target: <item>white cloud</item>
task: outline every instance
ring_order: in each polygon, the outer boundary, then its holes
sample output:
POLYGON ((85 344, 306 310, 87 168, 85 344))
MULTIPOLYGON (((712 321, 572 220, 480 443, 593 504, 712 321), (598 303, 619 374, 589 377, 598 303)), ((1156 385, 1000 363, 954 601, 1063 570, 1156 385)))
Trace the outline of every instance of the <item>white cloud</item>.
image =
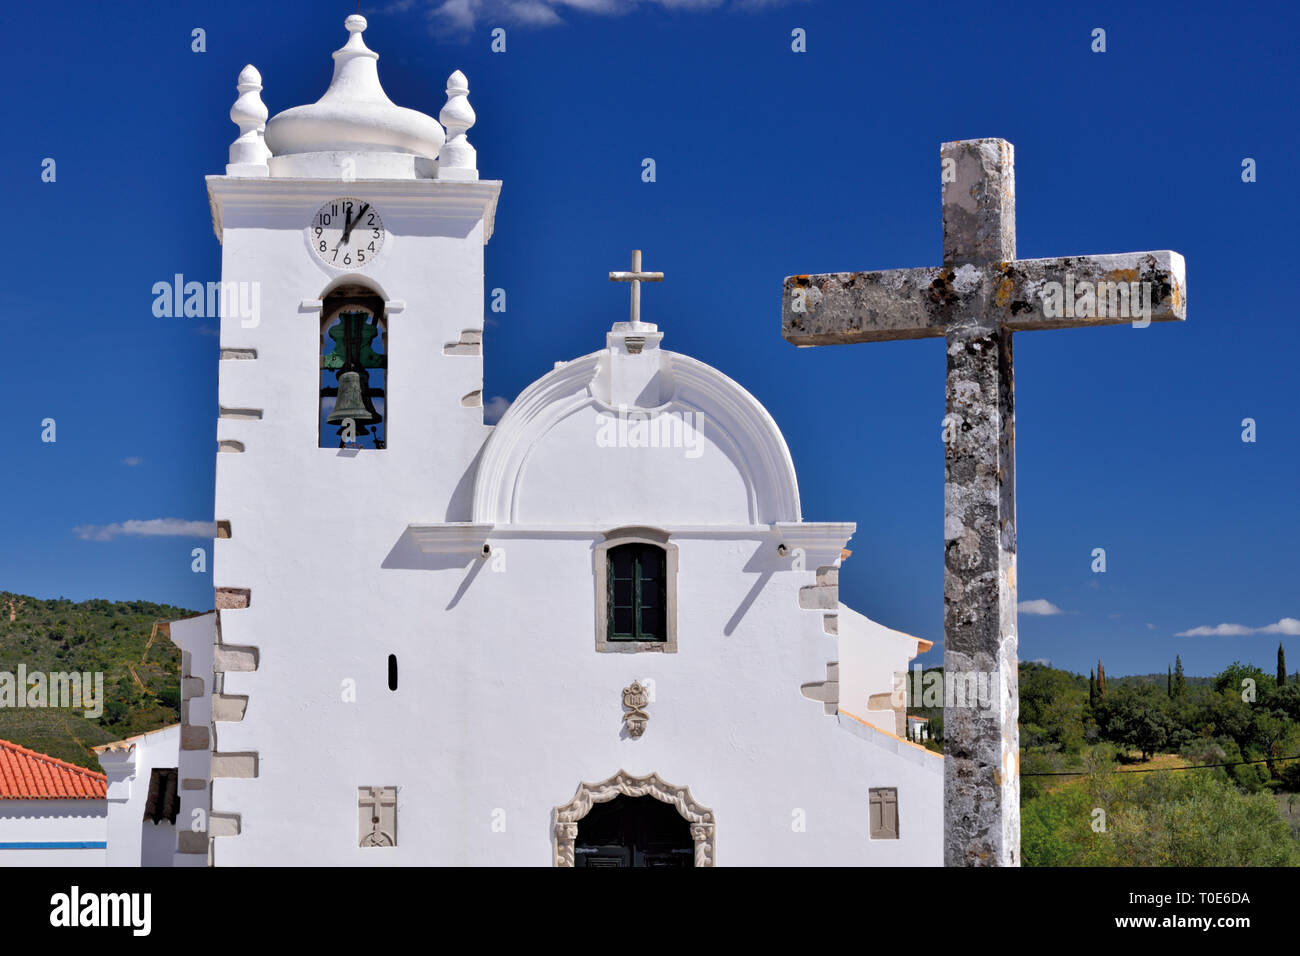
MULTIPOLYGON (((629 13, 641 6, 658 6, 670 10, 686 12, 717 10, 750 12, 802 2, 807 0, 424 0, 425 16, 434 28, 441 31, 463 33, 482 25, 514 25, 544 27, 562 25, 565 21, 560 12, 608 16, 617 16, 629 13)), ((407 0, 395 0, 383 12, 401 13, 417 5, 407 0)))
POLYGON ((552 26, 562 23, 561 19, 552 6, 542 0, 516 0, 507 5, 509 17, 519 23, 531 26, 552 26))
POLYGON ((484 406, 483 415, 485 424, 494 424, 499 421, 509 407, 510 403, 507 399, 502 396, 492 396, 484 406))
POLYGON ((1040 658, 1029 661, 1028 663, 1036 664, 1041 666, 1050 667, 1051 663, 1050 659, 1043 658, 1040 658))
POLYGON ((74 532, 83 540, 106 541, 122 535, 133 536, 149 536, 213 538, 216 532, 215 522, 193 521, 171 518, 158 518, 143 520, 132 520, 104 525, 83 525, 73 528, 74 532))
POLYGON ((1048 600, 1042 599, 1022 601, 1018 603, 1018 613, 1034 616, 1052 616, 1064 613, 1061 609, 1048 600))
POLYGON ((140 465, 143 461, 142 457, 130 456, 123 459, 123 464, 133 467, 140 465))
POLYGON ((1204 636, 1242 636, 1256 634, 1278 634, 1294 636, 1300 635, 1300 619, 1285 617, 1274 623, 1260 627, 1254 627, 1233 623, 1223 623, 1213 626, 1199 626, 1177 633, 1173 636, 1195 637, 1204 636))

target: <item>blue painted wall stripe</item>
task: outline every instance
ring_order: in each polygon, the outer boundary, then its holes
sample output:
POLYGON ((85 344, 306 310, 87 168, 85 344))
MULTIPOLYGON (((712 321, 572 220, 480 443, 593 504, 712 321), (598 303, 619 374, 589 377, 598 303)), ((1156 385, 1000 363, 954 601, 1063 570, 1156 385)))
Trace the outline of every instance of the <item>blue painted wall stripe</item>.
POLYGON ((0 850, 85 849, 106 849, 106 842, 0 842, 0 850))

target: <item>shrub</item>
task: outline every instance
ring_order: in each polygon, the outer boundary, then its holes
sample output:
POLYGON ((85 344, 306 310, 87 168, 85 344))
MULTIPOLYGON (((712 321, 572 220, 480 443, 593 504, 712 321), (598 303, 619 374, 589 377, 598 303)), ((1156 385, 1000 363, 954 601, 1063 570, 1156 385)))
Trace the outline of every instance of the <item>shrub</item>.
POLYGON ((1263 866, 1300 865, 1300 850, 1272 794, 1244 795, 1218 771, 1196 771, 1126 774, 1100 770, 1086 779, 1031 801, 1022 808, 1022 836, 1023 864, 1033 866, 1263 866), (1094 810, 1105 810, 1105 831, 1093 832, 1094 810))

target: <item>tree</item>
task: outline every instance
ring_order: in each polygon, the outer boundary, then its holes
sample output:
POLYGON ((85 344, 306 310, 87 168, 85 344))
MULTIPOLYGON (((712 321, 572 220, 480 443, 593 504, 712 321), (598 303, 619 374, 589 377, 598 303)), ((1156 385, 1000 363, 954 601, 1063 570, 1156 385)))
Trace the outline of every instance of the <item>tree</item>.
POLYGON ((1167 665, 1167 695, 1171 700, 1173 697, 1172 670, 1172 667, 1167 665))
POLYGON ((1173 697, 1180 698, 1184 696, 1186 692, 1186 684, 1183 666, 1180 655, 1176 655, 1173 690, 1173 697))
POLYGON ((1105 675, 1104 667, 1099 658, 1097 669, 1097 691, 1099 697, 1104 697, 1106 692, 1105 675))
POLYGON ((1278 649, 1277 656, 1276 682, 1278 687, 1282 687, 1286 685, 1287 680, 1284 648, 1280 641, 1278 649))
POLYGON ((1083 744, 1084 697, 1081 679, 1064 671, 1032 663, 1022 663, 1019 669, 1019 690, 1021 739, 1024 746, 1055 746, 1065 753, 1077 752, 1083 744))
POLYGON ((1274 687, 1274 679, 1260 668, 1253 665, 1235 661, 1215 677, 1214 685, 1215 690, 1221 692, 1228 690, 1240 695, 1247 687, 1246 680, 1252 681, 1257 695, 1274 687))
POLYGON ((1089 679, 1088 704, 1090 710, 1095 710, 1098 698, 1096 677, 1094 671, 1090 670, 1089 679))
POLYGON ((1168 700, 1160 698, 1158 690, 1150 684, 1136 687, 1121 686, 1116 693, 1105 698, 1098 710, 1098 722, 1104 736, 1108 739, 1139 750, 1144 762, 1157 752, 1174 749, 1183 743, 1190 735, 1172 716, 1168 700))

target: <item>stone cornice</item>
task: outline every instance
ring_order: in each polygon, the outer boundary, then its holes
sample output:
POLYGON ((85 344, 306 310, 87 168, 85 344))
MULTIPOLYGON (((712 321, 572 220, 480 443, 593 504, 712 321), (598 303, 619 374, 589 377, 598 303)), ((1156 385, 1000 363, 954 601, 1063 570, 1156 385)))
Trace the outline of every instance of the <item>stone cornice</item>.
POLYGON ((466 181, 419 179, 405 180, 373 179, 313 179, 211 175, 206 178, 215 234, 221 242, 226 214, 270 209, 301 210, 307 215, 319 204, 334 196, 360 194, 381 204, 385 222, 392 226, 415 219, 426 219, 432 214, 443 218, 484 220, 484 244, 492 237, 497 203, 502 183, 495 180, 466 181))

